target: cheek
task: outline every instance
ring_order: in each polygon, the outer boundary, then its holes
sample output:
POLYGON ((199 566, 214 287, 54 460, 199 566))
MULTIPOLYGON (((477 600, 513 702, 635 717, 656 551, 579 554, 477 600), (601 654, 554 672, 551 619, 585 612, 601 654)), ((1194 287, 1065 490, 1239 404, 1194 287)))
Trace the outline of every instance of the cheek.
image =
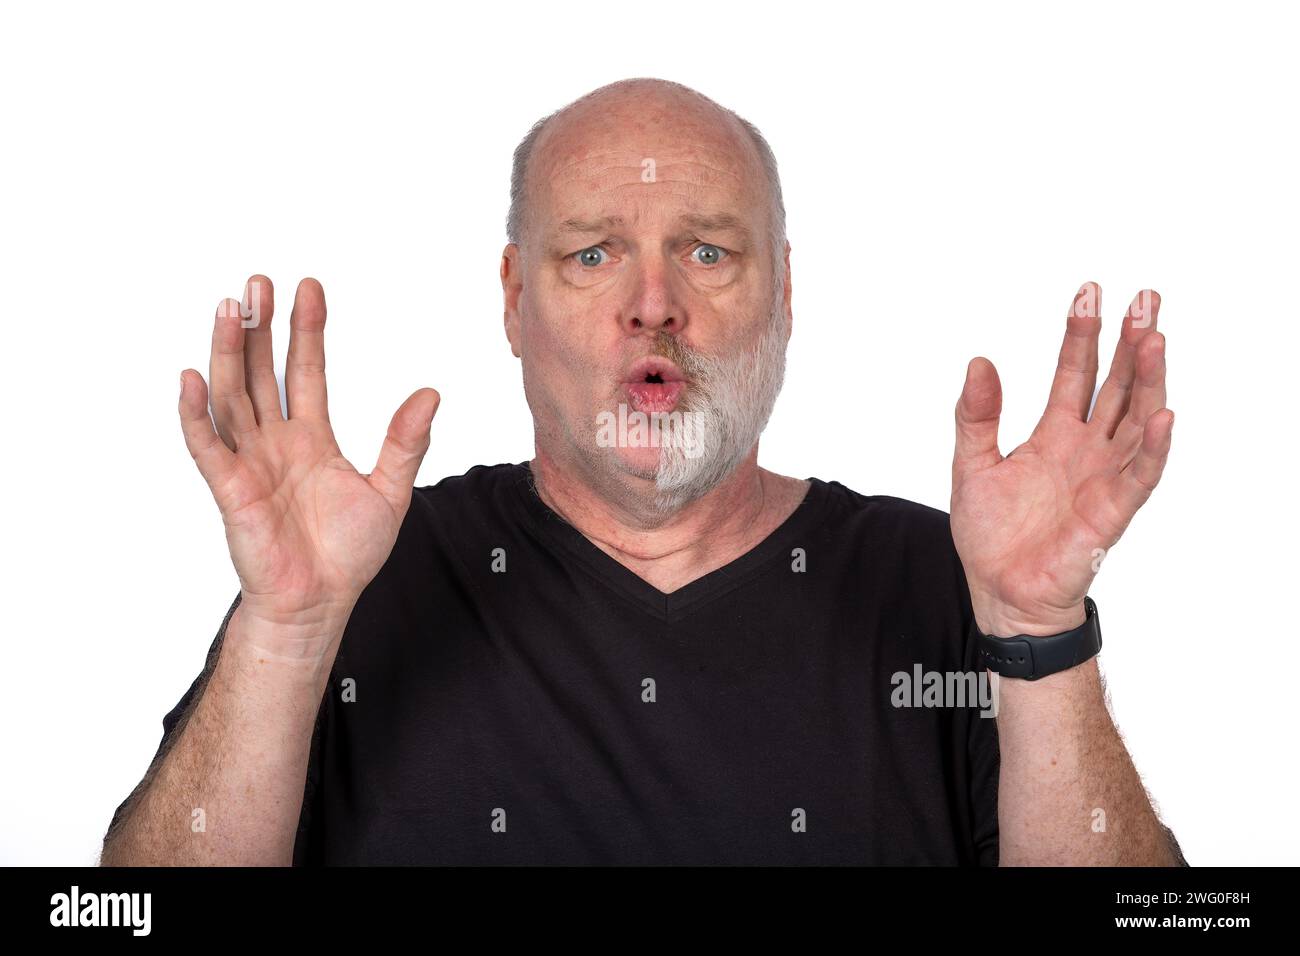
POLYGON ((537 374, 546 373, 558 375, 563 372, 573 375, 582 365, 582 357, 574 334, 575 328, 574 322, 559 314, 533 311, 522 324, 521 333, 526 365, 537 374))
POLYGON ((611 302, 593 300, 564 286, 550 287, 542 283, 534 286, 533 294, 527 302, 526 320, 522 323, 521 336, 525 349, 532 349, 536 353, 533 357, 538 367, 566 369, 572 374, 600 374, 607 377, 612 362, 617 362, 619 342, 618 323, 611 302))
POLYGON ((595 403, 601 402, 612 387, 611 370, 617 367, 617 342, 606 342, 595 331, 601 326, 598 318, 576 312, 569 313, 552 303, 548 312, 532 307, 520 328, 523 357, 523 373, 525 389, 532 396, 542 398, 552 407, 584 411, 595 403))

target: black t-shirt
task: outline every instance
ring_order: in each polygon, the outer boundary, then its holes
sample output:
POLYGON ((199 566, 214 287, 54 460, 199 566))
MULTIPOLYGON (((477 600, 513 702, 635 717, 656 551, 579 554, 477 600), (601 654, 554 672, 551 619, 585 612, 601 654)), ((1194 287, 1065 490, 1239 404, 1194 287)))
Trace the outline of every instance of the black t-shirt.
MULTIPOLYGON (((969 634, 972 606, 945 512, 895 497, 861 495, 838 483, 812 479, 806 499, 779 528, 743 556, 668 595, 660 592, 591 543, 536 496, 528 464, 500 464, 417 489, 390 558, 355 606, 332 670, 314 736, 294 857, 295 864, 997 864, 997 724, 973 698, 963 706, 922 706, 898 675, 981 673, 969 634)), ((201 686, 202 675, 164 720, 165 741, 201 686)))

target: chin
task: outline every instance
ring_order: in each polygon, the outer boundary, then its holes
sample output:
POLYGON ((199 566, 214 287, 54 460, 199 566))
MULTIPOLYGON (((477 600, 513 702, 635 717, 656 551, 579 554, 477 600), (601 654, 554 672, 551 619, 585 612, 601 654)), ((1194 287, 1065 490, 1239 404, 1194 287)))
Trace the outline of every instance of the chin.
POLYGON ((618 471, 635 478, 651 481, 655 480, 659 471, 661 455, 661 449, 653 447, 622 447, 613 449, 612 458, 618 471))

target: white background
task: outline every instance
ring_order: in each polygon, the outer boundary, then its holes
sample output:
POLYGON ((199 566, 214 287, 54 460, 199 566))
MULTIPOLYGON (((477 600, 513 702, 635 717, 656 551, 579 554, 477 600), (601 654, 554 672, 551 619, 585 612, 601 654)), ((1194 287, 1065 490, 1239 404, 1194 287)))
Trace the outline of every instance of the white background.
POLYGON ((179 370, 206 370, 213 309, 254 271, 270 275, 284 304, 303 275, 319 277, 327 291, 330 409, 342 450, 369 472, 392 411, 416 388, 431 384, 444 395, 419 483, 531 455, 531 423, 502 329, 499 278, 511 152, 532 121, 597 86, 629 76, 660 76, 689 84, 759 125, 780 159, 793 251, 795 329, 786 388, 762 445, 766 467, 948 508, 953 406, 970 356, 989 355, 1004 381, 1003 451, 1026 437, 1044 404, 1069 303, 1084 279, 1102 283, 1105 362, 1126 302, 1142 286, 1160 290, 1176 429, 1165 480, 1109 558, 1093 590, 1105 624, 1103 661, 1119 726, 1149 789, 1193 864, 1300 864, 1296 816, 1295 393, 1298 187, 1296 19, 1281 7, 1245 4, 910 5, 696 4, 286 5, 221 3, 202 11, 179 5, 12 5, 0 17, 0 262, 8 339, 0 354, 4 419, 0 863, 91 864, 112 811, 141 777, 159 742, 162 718, 189 685, 237 588, 217 509, 184 447, 175 406, 179 370))

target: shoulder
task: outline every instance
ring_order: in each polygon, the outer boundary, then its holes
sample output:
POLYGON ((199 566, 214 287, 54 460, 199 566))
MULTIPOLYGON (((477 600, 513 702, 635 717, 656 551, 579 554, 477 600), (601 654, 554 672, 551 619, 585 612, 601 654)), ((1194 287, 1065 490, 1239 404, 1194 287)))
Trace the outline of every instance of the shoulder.
POLYGON ((499 536, 499 529, 517 522, 520 495, 511 485, 528 480, 529 473, 526 466, 504 463, 493 465, 475 465, 462 474, 445 477, 434 484, 413 487, 410 503, 397 537, 392 554, 380 574, 380 578, 393 576, 402 568, 416 569, 413 573, 424 573, 430 562, 444 562, 455 552, 478 551, 485 537, 499 536))
POLYGON ((949 513, 939 508, 894 495, 861 493, 837 481, 821 481, 819 490, 824 500, 822 527, 825 540, 848 548, 852 559, 870 578, 885 581, 915 594, 926 594, 945 603, 963 603, 966 595, 965 575, 953 541, 949 513))
POLYGON ((950 518, 948 512, 913 500, 886 494, 864 494, 837 481, 813 479, 819 485, 825 500, 828 520, 847 522, 850 527, 866 532, 897 535, 914 539, 923 538, 934 539, 951 544, 950 518))
POLYGON ((445 515, 453 512, 448 509, 492 505, 503 506, 507 496, 515 494, 514 485, 529 481, 530 474, 526 465, 518 463, 501 463, 493 465, 475 465, 462 474, 445 477, 433 485, 416 486, 413 490, 412 509, 418 505, 445 515))
POLYGON ((967 641, 971 617, 969 591, 964 570, 952 538, 949 512, 896 495, 862 494, 836 481, 823 482, 828 503, 825 523, 827 538, 838 543, 831 549, 853 567, 853 579, 870 601, 878 605, 887 631, 915 635, 933 669, 958 670, 974 668, 973 647, 967 641))
MULTIPOLYGON (((403 635, 419 632, 427 622, 452 613, 458 602, 473 601, 479 575, 472 570, 486 564, 494 548, 514 546, 520 532, 521 495, 511 485, 528 477, 527 469, 516 464, 476 465, 461 474, 445 477, 433 484, 413 487, 410 504, 387 559, 365 589, 348 628, 403 635)), ((352 645, 353 665, 363 652, 354 638, 352 645)), ((378 647, 379 640, 369 636, 365 640, 378 647)))
POLYGON ((441 498, 471 497, 510 482, 515 482, 526 479, 529 473, 527 465, 522 463, 500 463, 492 465, 480 464, 472 466, 462 474, 448 476, 431 485, 417 486, 414 490, 426 497, 441 498))

